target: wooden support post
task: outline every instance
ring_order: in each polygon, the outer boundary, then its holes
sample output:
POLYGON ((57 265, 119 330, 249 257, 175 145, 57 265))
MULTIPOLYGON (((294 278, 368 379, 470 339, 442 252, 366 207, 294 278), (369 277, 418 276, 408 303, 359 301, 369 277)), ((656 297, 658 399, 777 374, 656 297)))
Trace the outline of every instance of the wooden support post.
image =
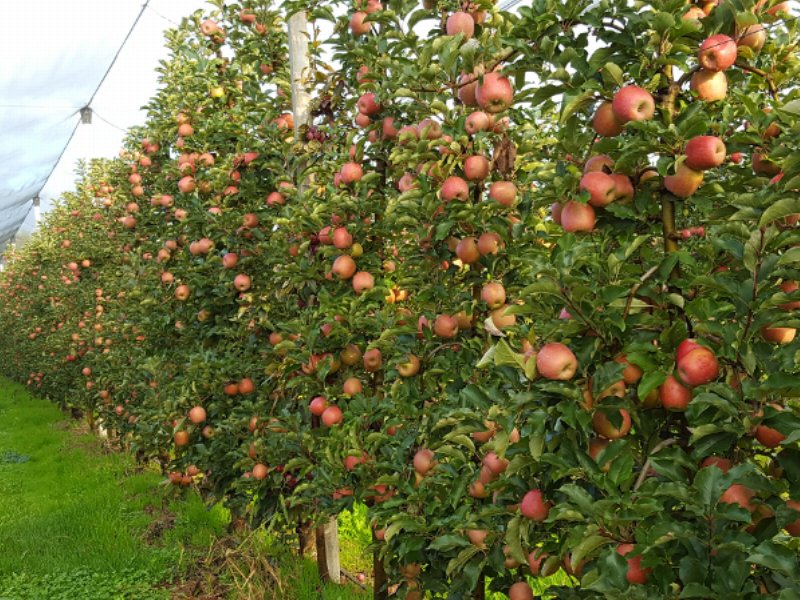
MULTIPOLYGON (((380 552, 377 548, 373 554, 373 600, 388 600, 388 582, 384 564, 380 556, 380 552)), ((375 540, 374 533, 373 535, 373 543, 375 540)))

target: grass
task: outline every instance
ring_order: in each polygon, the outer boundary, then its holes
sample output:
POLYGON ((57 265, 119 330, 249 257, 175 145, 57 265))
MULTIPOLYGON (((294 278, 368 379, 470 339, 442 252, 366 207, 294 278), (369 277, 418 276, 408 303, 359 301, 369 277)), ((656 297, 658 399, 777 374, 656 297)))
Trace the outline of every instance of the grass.
MULTIPOLYGON (((0 600, 164 600, 198 598, 213 600, 260 598, 303 600, 370 600, 372 556, 364 550, 371 540, 365 506, 357 505, 352 513, 344 512, 339 517, 340 560, 344 569, 353 576, 365 574, 367 590, 355 585, 321 584, 314 559, 298 560, 291 546, 260 529, 235 537, 228 535, 229 513, 219 505, 207 507, 195 492, 178 499, 156 471, 136 469, 129 454, 107 451, 95 435, 80 431, 52 403, 31 397, 24 388, 0 378, 0 600)), ((506 595, 487 593, 487 600, 503 600, 506 595)), ((531 583, 545 588, 543 579, 531 583)))

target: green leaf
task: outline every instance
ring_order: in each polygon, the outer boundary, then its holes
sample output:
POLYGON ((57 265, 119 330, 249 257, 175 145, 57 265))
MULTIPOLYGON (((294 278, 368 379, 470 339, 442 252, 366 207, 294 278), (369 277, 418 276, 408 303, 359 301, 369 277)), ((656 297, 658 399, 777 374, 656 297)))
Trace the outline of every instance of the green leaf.
POLYGON ((795 576, 797 573, 797 553, 786 547, 773 541, 769 540, 760 544, 747 558, 747 562, 753 563, 775 571, 778 571, 790 576, 795 576))
POLYGON ((526 563, 527 557, 522 546, 522 517, 516 516, 509 521, 505 536, 505 540, 509 548, 509 555, 521 563, 526 563))
POLYGON ((465 537, 453 534, 445 534, 445 535, 438 537, 429 545, 429 549, 436 551, 441 551, 446 552, 458 548, 463 548, 472 544, 465 537))
POLYGON ((777 220, 796 213, 800 213, 800 197, 786 198, 777 201, 764 211, 759 221, 759 227, 763 227, 777 220))

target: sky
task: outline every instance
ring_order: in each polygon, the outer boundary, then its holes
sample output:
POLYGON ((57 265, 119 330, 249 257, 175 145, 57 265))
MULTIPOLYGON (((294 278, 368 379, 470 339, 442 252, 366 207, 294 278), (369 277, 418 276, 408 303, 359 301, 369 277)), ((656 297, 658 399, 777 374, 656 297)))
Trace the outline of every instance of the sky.
MULTIPOLYGON (((8 206, 29 198, 43 185, 79 118, 79 108, 89 102, 146 0, 43 0, 36 2, 17 2, 11 12, 15 26, 6 28, 0 39, 0 129, 3 141, 0 145, 0 242, 5 225, 25 215, 29 205, 8 206)), ((151 0, 91 104, 94 111, 92 123, 79 125, 71 142, 40 194, 43 212, 63 192, 74 188, 76 162, 80 159, 117 156, 127 128, 144 123, 146 114, 140 109, 157 90, 157 62, 167 56, 162 33, 199 8, 212 8, 205 0, 151 0)), ((29 231, 34 227, 33 211, 29 211, 22 230, 29 231)))

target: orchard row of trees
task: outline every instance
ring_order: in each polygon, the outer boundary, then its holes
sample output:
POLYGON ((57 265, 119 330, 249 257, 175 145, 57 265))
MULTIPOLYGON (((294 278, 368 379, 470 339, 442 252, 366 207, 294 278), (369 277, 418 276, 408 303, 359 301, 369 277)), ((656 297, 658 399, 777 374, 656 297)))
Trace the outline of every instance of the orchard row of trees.
POLYGON ((224 501, 238 520, 281 528, 325 520, 356 502, 366 503, 375 534, 376 596, 482 598, 486 584, 516 600, 533 598, 529 578, 566 572, 548 592, 558 598, 794 598, 800 591, 798 552, 800 529, 800 291, 800 135, 795 22, 787 2, 728 0, 722 2, 535 0, 507 13, 488 1, 283 3, 214 3, 168 34, 169 57, 160 68, 162 87, 149 104, 147 124, 131 131, 119 159, 88 164, 27 246, 7 253, 8 267, 0 278, 0 362, 5 373, 106 428, 142 460, 157 459, 175 486, 196 485, 209 499, 224 501), (313 25, 307 40, 309 66, 292 87, 285 12, 306 11, 313 25), (312 99, 306 119, 303 91, 312 99))

